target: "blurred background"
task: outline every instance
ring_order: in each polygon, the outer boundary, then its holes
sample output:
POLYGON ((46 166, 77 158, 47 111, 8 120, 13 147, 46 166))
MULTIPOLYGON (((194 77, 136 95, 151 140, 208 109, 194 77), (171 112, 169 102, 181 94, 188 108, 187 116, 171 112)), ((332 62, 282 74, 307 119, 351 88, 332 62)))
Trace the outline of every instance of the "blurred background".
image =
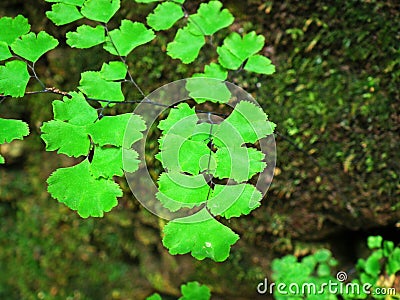
MULTIPOLYGON (((0 117, 23 119, 30 124, 31 134, 24 140, 0 146, 7 163, 0 166, 0 299, 142 299, 156 291, 174 300, 179 294, 180 283, 196 280, 209 286, 215 299, 268 299, 257 294, 256 285, 266 277, 271 278, 271 261, 287 254, 303 257, 323 248, 329 249, 338 261, 337 269, 352 272, 357 259, 368 255, 366 240, 369 235, 379 235, 396 243, 400 240, 400 2, 371 0, 331 1, 248 1, 221 1, 237 17, 230 30, 246 33, 254 30, 267 38, 263 54, 271 58, 277 70, 271 77, 242 72, 232 72, 228 79, 250 92, 277 125, 277 164, 274 180, 261 206, 248 216, 230 220, 229 226, 242 237, 232 249, 229 259, 223 263, 195 260, 189 255, 171 256, 162 245, 160 229, 165 222, 149 213, 134 199, 124 179, 118 179, 125 193, 118 206, 101 219, 81 219, 77 214, 51 198, 47 192, 46 179, 56 168, 74 164, 77 160, 51 152, 45 152, 39 129, 42 123, 52 118, 51 101, 59 98, 49 95, 38 95, 4 101, 0 106, 0 117)), ((114 59, 99 46, 88 50, 69 49, 65 42, 65 33, 75 29, 76 23, 56 28, 44 15, 51 5, 43 1, 1 0, 0 16, 14 16, 21 14, 29 19, 34 33, 44 29, 59 40, 60 45, 37 62, 38 75, 48 86, 67 91, 76 90, 82 71, 101 69, 102 62, 114 59)), ((151 43, 137 49, 127 58, 130 69, 140 87, 147 93, 164 84, 202 71, 202 66, 216 59, 214 48, 206 45, 196 63, 184 65, 166 56, 166 44, 173 39, 175 29, 161 34, 151 43)), ((121 18, 143 21, 155 5, 141 5, 125 0, 119 13, 109 26, 116 26, 121 18)), ((150 159, 156 151, 156 140, 150 140, 148 163, 159 173, 160 166, 150 159)), ((201 1, 187 1, 186 8, 190 13, 195 11, 201 1)), ((141 99, 140 95, 134 90, 125 90, 128 99, 141 99)), ((220 43, 229 30, 225 29, 214 37, 214 43, 220 43)), ((119 108, 111 108, 107 114, 117 113, 119 108)))

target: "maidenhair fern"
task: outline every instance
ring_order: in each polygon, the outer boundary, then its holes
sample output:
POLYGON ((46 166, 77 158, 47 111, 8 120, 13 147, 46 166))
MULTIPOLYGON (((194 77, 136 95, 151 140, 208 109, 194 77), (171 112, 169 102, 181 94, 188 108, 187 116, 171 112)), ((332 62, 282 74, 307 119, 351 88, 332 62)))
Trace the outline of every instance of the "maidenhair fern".
MULTIPOLYGON (((166 48, 166 54, 187 64, 196 60, 207 41, 215 46, 216 53, 201 72, 186 80, 185 89, 193 102, 170 107, 169 115, 157 124, 162 133, 158 143, 160 151, 156 156, 165 170, 157 179, 158 189, 155 197, 163 207, 171 212, 189 211, 185 216, 174 219, 165 225, 163 243, 172 254, 190 253, 197 259, 211 258, 216 261, 224 261, 229 255, 230 247, 240 238, 220 220, 246 215, 259 206, 263 193, 250 180, 266 168, 265 153, 259 150, 256 144, 273 133, 275 126, 256 103, 236 98, 232 113, 227 115, 206 111, 207 120, 198 117, 198 104, 211 103, 230 106, 234 96, 226 83, 230 70, 242 69, 261 74, 271 74, 276 70, 269 59, 259 54, 264 46, 264 37, 253 32, 242 35, 228 29, 234 21, 233 15, 218 1, 202 2, 196 12, 188 12, 182 0, 165 1, 147 0, 135 0, 142 4, 154 5, 146 19, 147 24, 123 18, 120 23, 110 22, 120 10, 121 0, 45 0, 53 4, 45 16, 58 26, 69 24, 71 31, 66 33, 65 40, 68 47, 83 49, 100 46, 115 58, 103 63, 100 70, 89 70, 80 74, 79 84, 74 91, 63 91, 47 85, 37 74, 35 64, 45 54, 58 46, 59 41, 44 31, 31 32, 28 20, 22 16, 0 18, 0 103, 7 99, 42 93, 51 93, 58 97, 53 102, 53 119, 42 124, 41 135, 47 150, 78 158, 80 162, 73 166, 55 170, 47 180, 49 193, 83 217, 101 217, 118 204, 118 199, 123 193, 113 177, 134 172, 145 163, 132 146, 143 138, 143 134, 149 126, 138 114, 107 115, 110 106, 140 103, 126 98, 122 86, 130 85, 138 89, 147 104, 161 105, 147 98, 135 81, 126 59, 135 49, 157 39, 157 31, 173 29, 177 32, 166 48), (220 41, 211 38, 220 30, 228 31, 228 35, 220 41), (41 86, 41 90, 32 90, 34 85, 27 87, 31 79, 41 86), (79 25, 70 24, 79 20, 79 25)), ((28 125, 22 120, 0 119, 0 143, 8 143, 15 139, 21 139, 29 134, 28 125)), ((5 163, 4 158, 0 155, 0 163, 5 163)))

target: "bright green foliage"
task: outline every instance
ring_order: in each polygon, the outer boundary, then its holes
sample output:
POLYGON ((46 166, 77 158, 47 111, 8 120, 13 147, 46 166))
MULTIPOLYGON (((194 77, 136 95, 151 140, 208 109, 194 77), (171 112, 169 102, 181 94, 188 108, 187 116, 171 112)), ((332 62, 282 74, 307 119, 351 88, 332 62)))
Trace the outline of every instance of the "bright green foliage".
POLYGON ((92 161, 85 160, 77 166, 58 170, 52 174, 48 180, 49 186, 48 190, 53 196, 72 209, 77 210, 82 217, 95 216, 102 216, 104 211, 108 211, 117 204, 116 197, 122 196, 122 192, 112 180, 113 176, 123 176, 122 156, 124 155, 125 162, 124 171, 135 172, 138 167, 138 153, 130 148, 134 142, 143 137, 141 132, 146 128, 142 119, 138 116, 132 116, 132 114, 125 114, 98 119, 96 110, 88 104, 82 94, 76 93, 70 93, 71 98, 64 97, 63 101, 57 100, 53 101, 54 120, 44 123, 42 127, 42 138, 45 142, 47 151, 56 150, 67 155, 77 157, 83 155, 88 156, 92 140, 94 153, 92 161), (124 133, 129 121, 131 125, 128 136, 124 140, 124 133))
POLYGON ((269 75, 274 73, 275 71, 275 67, 271 62, 271 60, 264 56, 260 55, 252 55, 248 60, 244 68, 245 70, 257 73, 269 75))
POLYGON ((54 2, 67 4, 71 5, 82 6, 85 1, 86 0, 44 0, 47 2, 54 2))
POLYGON ((222 179, 225 178, 230 178, 234 179, 238 183, 248 180, 256 174, 263 171, 266 167, 266 163, 261 160, 264 159, 264 154, 260 151, 253 148, 237 147, 231 147, 227 148, 223 147, 218 149, 216 153, 217 167, 215 173, 215 177, 222 179))
POLYGON ((101 69, 100 73, 101 77, 105 79, 106 80, 120 80, 125 79, 127 72, 127 70, 126 65, 119 61, 112 61, 108 63, 104 63, 101 69))
POLYGON ((207 101, 218 103, 227 103, 231 97, 231 93, 225 84, 226 83, 213 79, 215 78, 199 78, 201 79, 194 78, 190 78, 192 79, 187 79, 186 88, 189 92, 189 96, 194 99, 198 103, 203 103, 207 101))
POLYGON ((324 299, 328 300, 337 299, 336 295, 330 293, 327 283, 330 281, 337 284, 340 283, 331 274, 331 267, 337 266, 337 261, 331 257, 330 250, 322 249, 311 255, 307 256, 300 261, 295 256, 291 255, 284 256, 283 258, 273 260, 272 265, 272 277, 277 287, 280 284, 285 284, 279 289, 274 289, 274 299, 280 300, 287 299, 307 299, 311 300, 324 299), (306 289, 302 289, 303 284, 308 284, 312 290, 309 294, 306 289), (295 288, 290 289, 289 285, 295 285, 299 287, 298 292, 295 288), (313 292, 312 286, 316 286, 316 290, 313 292))
POLYGON ((154 32, 150 29, 147 29, 143 23, 137 22, 133 22, 129 20, 122 20, 121 25, 119 29, 112 30, 106 40, 106 44, 104 45, 104 49, 111 53, 115 55, 126 56, 134 49, 139 46, 145 44, 149 42, 155 38, 154 32))
POLYGON ((210 64, 205 66, 204 71, 204 73, 197 73, 193 74, 192 78, 201 77, 213 78, 215 79, 226 80, 228 75, 228 74, 227 70, 218 64, 216 63, 212 63, 210 64))
POLYGON ((203 176, 203 175, 190 176, 177 172, 163 172, 158 181, 159 191, 156 196, 163 204, 167 208, 172 211, 175 211, 183 207, 191 208, 206 202, 209 191, 209 187, 203 176))
POLYGON ((28 135, 29 133, 29 129, 28 124, 20 120, 8 119, 6 119, 0 118, 0 144, 5 143, 9 143, 14 140, 17 139, 23 139, 23 137, 28 135))
POLYGON ((51 151, 58 150, 57 153, 65 154, 69 156, 78 157, 82 155, 87 155, 89 151, 90 146, 90 142, 87 131, 85 126, 79 126, 57 120, 53 120, 48 122, 45 122, 41 128, 42 134, 41 136, 46 144, 46 150, 51 151))
POLYGON ((61 168, 51 174, 47 181, 49 193, 60 202, 66 204, 71 210, 76 210, 81 217, 86 218, 90 216, 95 217, 102 217, 104 213, 109 211, 117 205, 117 197, 122 197, 122 191, 116 183, 111 180, 101 179, 97 179, 90 174, 90 163, 86 158, 84 161, 75 166, 66 168, 61 168))
POLYGON ((27 19, 21 15, 19 15, 14 18, 6 17, 4 17, 0 18, 0 41, 4 42, 10 45, 18 38, 23 35, 29 32, 30 28, 30 26, 27 19))
MULTIPOLYGON (((213 187, 206 182, 204 174, 221 179, 229 178, 239 183, 249 180, 255 174, 263 171, 266 165, 263 161, 265 154, 254 148, 240 147, 245 143, 253 142, 273 132, 256 128, 268 124, 267 117, 260 108, 249 102, 242 101, 237 104, 232 114, 218 125, 204 122, 198 124, 199 120, 194 110, 185 103, 179 104, 175 109, 171 109, 169 116, 164 120, 160 121, 159 126, 163 134, 160 139, 160 151, 156 156, 167 171, 161 174, 158 181, 159 191, 156 196, 163 206, 171 211, 175 211, 184 208, 192 208, 206 203, 208 209, 212 216, 204 208, 205 213, 197 214, 187 218, 172 221, 165 227, 183 230, 191 230, 187 238, 194 236, 208 235, 213 236, 212 227, 221 228, 219 223, 213 219, 217 215, 227 218, 236 217, 247 214, 260 205, 262 194, 253 186, 249 184, 227 185, 217 185, 213 187), (227 135, 219 128, 227 123, 223 130, 231 129, 227 135), (212 218, 206 221, 198 216, 212 218), (193 224, 179 224, 185 221, 193 224), (253 131, 247 129, 250 124, 253 131), (210 226, 203 226, 209 221, 210 226), (237 132, 236 136, 231 132, 237 132)), ((197 248, 190 242, 190 247, 181 240, 178 233, 166 230, 165 235, 165 244, 172 254, 192 252, 193 257, 208 257, 216 260, 207 247, 197 248)), ((219 248, 229 249, 231 244, 223 244, 222 240, 219 248)), ((229 235, 227 229, 217 229, 229 235)))
POLYGON ((138 141, 143 135, 139 132, 147 129, 143 121, 140 116, 134 115, 128 113, 115 116, 105 116, 100 120, 88 126, 89 132, 95 144, 99 144, 100 146, 111 145, 119 147, 130 148, 134 142, 138 141), (136 126, 130 126, 129 129, 131 132, 124 138, 125 130, 127 127, 129 121, 136 126))
MULTIPOLYGON (((203 285, 200 285, 198 282, 194 281, 195 282, 190 282, 181 285, 181 290, 182 296, 177 300, 209 300, 211 296, 210 290, 207 286, 203 285)), ((146 298, 146 300, 162 300, 162 298, 158 293, 154 293, 154 294, 146 298)))
POLYGON ((163 131, 164 134, 171 133, 178 134, 182 136, 188 136, 192 134, 192 131, 198 120, 194 108, 190 108, 187 103, 180 103, 177 107, 177 109, 171 109, 171 110, 168 116, 165 120, 160 121, 158 128, 163 131))
POLYGON ((12 57, 12 55, 6 42, 1 41, 0 44, 0 60, 5 60, 11 57, 12 57))
POLYGON ((211 295, 210 291, 208 287, 204 285, 200 285, 198 282, 194 281, 195 282, 189 282, 186 284, 181 286, 181 290, 182 296, 177 300, 194 300, 192 299, 201 300, 206 300, 210 299, 211 295))
MULTIPOLYGON (((379 287, 383 287, 379 279, 383 276, 395 276, 400 270, 400 246, 394 247, 394 243, 391 241, 384 241, 381 236, 369 236, 367 243, 369 248, 373 251, 369 257, 365 259, 359 259, 356 266, 359 276, 359 281, 363 284, 367 283, 371 285, 373 290, 379 287)), ((352 299, 352 297, 356 298, 357 295, 346 295, 345 299, 352 299)))
MULTIPOLYGON (((312 300, 325 299, 336 299, 340 292, 341 299, 385 299, 386 295, 381 296, 373 291, 379 286, 380 277, 381 279, 383 274, 386 277, 394 277, 396 272, 400 271, 400 247, 394 248, 394 243, 390 241, 385 241, 379 236, 368 237, 368 246, 375 251, 366 259, 359 259, 356 266, 358 272, 357 277, 350 282, 340 281, 348 285, 348 290, 345 285, 342 289, 338 289, 338 294, 331 294, 331 290, 327 288, 326 283, 330 281, 337 284, 341 284, 338 280, 332 276, 332 267, 337 266, 337 262, 332 256, 330 251, 326 249, 321 249, 312 254, 305 257, 300 261, 293 255, 288 255, 279 259, 274 259, 272 263, 272 277, 276 286, 280 284, 285 284, 281 290, 274 289, 274 299, 308 299, 312 300), (363 285, 368 283, 373 288, 369 289, 370 294, 366 294, 363 285), (288 287, 295 284, 298 286, 299 290, 288 287), (397 267, 389 271, 389 266, 397 267)), ((337 273, 338 279, 342 278, 346 280, 345 276, 338 276, 343 274, 337 273)), ((385 288, 389 288, 386 284, 385 288)))
POLYGON ((101 100, 124 101, 124 96, 121 89, 121 83, 119 82, 109 81, 105 79, 101 76, 100 72, 87 71, 81 74, 80 86, 78 88, 80 91, 90 98, 101 100))
POLYGON ((0 154, 0 164, 4 164, 5 162, 5 161, 4 157, 0 154))
POLYGON ((367 244, 369 249, 380 248, 381 248, 383 239, 382 236, 369 236, 367 240, 367 244))
POLYGON ((25 92, 30 76, 28 72, 26 63, 20 61, 14 60, 5 63, 5 66, 0 66, 0 94, 7 96, 8 95, 14 97, 20 97, 24 96, 25 92))
POLYGON ((219 55, 219 61, 222 66, 228 69, 238 69, 243 63, 247 59, 258 52, 263 48, 265 39, 262 35, 257 35, 254 31, 243 36, 243 38, 236 32, 232 33, 226 38, 225 38, 223 46, 216 48, 219 55))
POLYGON ((204 156, 208 158, 210 154, 210 150, 204 142, 193 141, 179 135, 169 134, 165 136, 161 150, 163 150, 156 156, 162 163, 163 167, 169 171, 180 171, 189 173, 193 175, 197 174, 201 171, 207 169, 207 165, 202 165, 199 163, 204 156))
POLYGON ((203 209, 195 214, 184 218, 173 220, 166 225, 163 230, 164 234, 163 243, 166 248, 168 248, 171 254, 185 254, 191 252, 192 256, 199 260, 201 260, 207 257, 219 262, 223 261, 229 256, 230 246, 236 242, 240 237, 230 229, 217 221, 209 215, 206 209, 203 209))
POLYGON ((180 59, 183 63, 187 64, 192 62, 198 57, 200 49, 202 48, 205 43, 205 38, 201 35, 197 35, 193 34, 189 25, 185 27, 180 29, 179 29, 175 37, 174 41, 168 44, 167 48, 167 52, 170 57, 180 59))
POLYGON ((140 3, 147 3, 158 2, 161 0, 134 0, 135 2, 140 3))
POLYGON ((53 49, 58 45, 58 41, 50 35, 43 31, 41 31, 36 35, 32 32, 28 34, 22 36, 18 39, 10 46, 14 53, 32 62, 36 62, 43 54, 53 49))
POLYGON ((130 172, 134 172, 137 170, 139 162, 138 158, 138 154, 136 151, 129 149, 125 149, 121 147, 96 147, 94 153, 90 168, 91 172, 96 178, 101 177, 108 178, 112 179, 113 176, 123 176, 122 153, 124 150, 124 158, 128 164, 125 164, 125 171, 130 172))
POLYGON ((120 6, 120 0, 86 0, 83 5, 81 11, 82 15, 91 20, 107 23, 113 16, 118 10, 120 6))
MULTIPOLYGON (((54 119, 43 124, 41 130, 46 149, 74 157, 86 156, 84 160, 72 167, 58 169, 48 179, 48 190, 50 194, 85 218, 90 216, 99 217, 117 205, 117 197, 122 196, 122 191, 111 178, 123 175, 124 171, 135 172, 139 167, 138 153, 131 148, 136 141, 142 138, 146 126, 141 117, 130 114, 103 117, 104 108, 96 109, 89 104, 96 101, 106 108, 125 100, 121 87, 127 76, 128 66, 123 59, 137 47, 150 42, 155 38, 154 32, 141 23, 122 19, 120 27, 109 31, 107 24, 120 8, 120 0, 45 0, 53 4, 51 10, 45 14, 57 25, 64 25, 86 17, 87 23, 66 34, 66 40, 69 47, 84 49, 100 45, 111 54, 119 56, 121 61, 113 61, 103 64, 100 71, 82 72, 78 88, 79 93, 71 92, 61 100, 53 100, 54 119)), ((210 115, 208 121, 199 118, 194 109, 185 103, 171 109, 168 117, 159 123, 162 134, 159 141, 160 153, 156 156, 166 170, 158 179, 159 190, 156 196, 163 206, 171 211, 201 206, 199 211, 189 217, 173 220, 165 226, 163 244, 174 254, 190 253, 197 259, 211 258, 216 261, 223 261, 229 256, 230 247, 240 238, 232 230, 218 222, 215 217, 230 218, 248 214, 260 204, 262 195, 252 184, 243 183, 265 168, 264 154, 256 149, 243 147, 243 143, 253 143, 273 132, 274 128, 260 108, 248 102, 240 102, 229 117, 220 124, 213 124, 210 115), (213 178, 228 179, 229 186, 206 181, 213 178)), ((230 35, 219 49, 219 64, 211 63, 205 67, 203 73, 193 74, 195 78, 187 80, 186 87, 190 97, 198 103, 207 102, 228 103, 232 96, 224 80, 228 77, 228 70, 243 66, 247 70, 270 75, 274 69, 270 60, 260 55, 255 55, 264 46, 264 39, 252 32, 242 38, 237 34, 230 35)), ((0 18, 0 56, 0 60, 11 59, 13 53, 33 64, 17 60, 11 61, 0 67, 0 94, 15 97, 24 96, 29 77, 28 66, 37 80, 41 83, 35 72, 35 62, 43 55, 58 45, 58 41, 45 32, 29 33, 30 26, 24 17, 0 18)), ((210 36, 233 23, 234 19, 228 9, 223 9, 220 0, 201 4, 197 12, 189 16, 185 27, 178 30, 174 40, 166 46, 168 55, 187 64, 195 60, 206 41, 206 36, 210 36)), ((184 16, 183 0, 160 1, 150 0, 135 0, 140 3, 159 2, 147 18, 147 24, 155 30, 168 30, 184 16)), ((209 288, 200 286, 196 281, 182 286, 182 299, 210 299, 209 288)), ((26 123, 14 120, 12 130, 0 120, 0 137, 7 141, 29 134, 20 127, 26 123)), ((52 92, 52 88, 42 86, 46 92, 52 92)), ((0 164, 5 161, 0 155, 0 164)), ((321 273, 328 271, 322 267, 321 273)))
POLYGON ((146 298, 146 300, 162 300, 162 298, 158 293, 154 293, 154 294, 146 298))
POLYGON ((265 38, 263 36, 257 35, 254 31, 244 35, 242 39, 239 34, 235 33, 230 34, 224 41, 224 46, 228 48, 235 56, 242 60, 244 60, 261 50, 264 45, 265 38))
POLYGON ((79 11, 77 7, 72 5, 62 3, 52 4, 52 10, 46 12, 46 16, 56 25, 59 26, 74 22, 75 21, 83 18, 83 16, 79 11))
POLYGON ((225 103, 229 101, 231 97, 231 93, 225 83, 214 79, 226 80, 228 73, 226 69, 215 63, 211 63, 210 65, 205 66, 204 73, 197 73, 193 74, 193 78, 203 77, 203 80, 189 79, 186 85, 186 89, 190 92, 189 95, 198 103, 202 103, 206 101, 225 103), (209 79, 204 79, 206 78, 211 78, 209 79))
POLYGON ((147 21, 148 25, 152 27, 155 30, 166 30, 170 28, 180 19, 184 16, 181 6, 176 4, 172 2, 165 2, 160 4, 155 8, 153 12, 147 16, 147 21))
POLYGON ((59 100, 54 100, 52 104, 53 106, 54 119, 61 121, 67 121, 71 124, 80 126, 84 126, 95 122, 98 116, 96 111, 93 107, 89 105, 85 99, 82 94, 74 92, 70 94, 72 98, 64 97, 63 101, 59 100))
POLYGON ((66 34, 67 40, 67 44, 72 47, 81 48, 89 48, 102 43, 105 42, 105 31, 104 27, 100 26, 93 27, 86 25, 82 25, 78 27, 76 32, 69 32, 66 34))
POLYGON ((225 68, 234 70, 239 68, 242 64, 244 61, 237 57, 229 51, 228 47, 223 46, 217 48, 217 53, 219 54, 219 58, 218 59, 220 64, 225 68))
POLYGON ((211 1, 208 3, 202 3, 199 8, 196 14, 191 15, 189 18, 189 22, 192 22, 194 26, 198 26, 203 35, 212 35, 216 32, 223 28, 227 27, 233 23, 234 18, 230 12, 226 9, 221 10, 223 4, 219 1, 211 1))
POLYGON ((268 117, 259 106, 247 101, 242 101, 237 104, 234 110, 223 123, 221 123, 215 135, 217 137, 216 144, 220 146, 227 146, 217 140, 219 139, 225 143, 232 143, 229 141, 236 141, 233 139, 229 140, 224 137, 231 135, 233 129, 240 134, 243 143, 255 143, 256 141, 273 133, 274 129, 276 125, 268 120, 268 117))
POLYGON ((247 184, 241 184, 237 185, 216 185, 213 191, 213 195, 212 196, 207 203, 207 206, 213 215, 220 215, 228 219, 232 217, 238 217, 249 214, 252 210, 260 206, 260 200, 262 199, 262 195, 253 185, 247 184))
MULTIPOLYGON (((81 94, 73 93, 71 100, 64 96, 64 101, 55 100, 53 103, 54 116, 55 120, 49 122, 45 122, 42 127, 42 138, 46 144, 46 149, 50 151, 56 150, 60 153, 76 157, 88 154, 90 147, 89 134, 95 145, 101 146, 112 145, 118 147, 123 147, 129 149, 131 145, 142 137, 141 131, 145 130, 145 125, 142 119, 138 116, 132 116, 132 114, 124 114, 111 117, 107 116, 96 122, 97 118, 96 110, 86 102, 81 94), (124 134, 129 120, 134 123, 134 130, 131 130, 128 137, 124 140, 124 134), (71 137, 65 140, 65 136, 71 137), (128 144, 123 145, 124 141, 128 144)), ((119 149, 118 157, 122 157, 122 149, 119 149)), ((120 162, 115 162, 119 167, 122 163, 122 158, 120 162)), ((133 165, 130 169, 136 168, 133 165)), ((114 155, 115 159, 118 158, 114 155)))

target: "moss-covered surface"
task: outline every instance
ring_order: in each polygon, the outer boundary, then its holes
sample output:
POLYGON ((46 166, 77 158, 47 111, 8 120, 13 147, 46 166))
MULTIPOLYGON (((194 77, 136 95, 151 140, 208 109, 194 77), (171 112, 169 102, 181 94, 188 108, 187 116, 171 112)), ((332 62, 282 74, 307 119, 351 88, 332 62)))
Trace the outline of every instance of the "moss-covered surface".
MULTIPOLYGON (((45 180, 56 167, 71 165, 75 161, 65 156, 44 152, 44 146, 39 137, 41 122, 51 119, 51 96, 37 96, 3 102, 0 107, 0 116, 20 118, 29 121, 32 134, 25 140, 0 147, 9 162, 0 168, 0 267, 0 299, 142 299, 155 290, 173 297, 179 295, 180 283, 195 280, 210 286, 215 299, 255 299, 257 283, 270 276, 270 264, 273 258, 289 253, 302 256, 322 247, 329 247, 341 263, 339 269, 351 267, 357 257, 364 254, 365 237, 370 234, 381 234, 387 239, 399 242, 400 196, 400 100, 400 54, 399 50, 400 6, 396 1, 337 1, 328 5, 311 1, 269 1, 250 0, 241 2, 225 1, 238 19, 231 29, 246 32, 254 30, 266 36, 267 44, 264 51, 278 67, 274 76, 256 76, 242 72, 230 74, 229 79, 251 92, 278 126, 277 144, 278 158, 274 181, 261 207, 249 216, 230 221, 230 225, 242 238, 233 248, 230 258, 226 262, 196 261, 190 256, 172 256, 162 247, 160 230, 164 222, 141 208, 122 179, 121 183, 126 191, 117 208, 103 218, 84 220, 48 196, 45 180)), ((147 47, 136 49, 128 61, 140 86, 148 92, 164 83, 189 76, 210 59, 207 49, 195 65, 180 66, 165 55, 165 44, 172 37, 166 34, 147 47)), ((99 47, 90 52, 60 48, 51 52, 38 62, 38 72, 48 85, 67 90, 75 89, 81 71, 98 69, 103 61, 109 59, 99 47)), ((42 1, 14 1, 0 2, 0 14, 11 16, 22 13, 30 19, 35 32, 43 28, 63 42, 63 34, 73 27, 57 28, 44 18, 44 11, 50 4, 42 1)), ((131 1, 125 1, 126 7, 121 13, 130 17, 146 15, 145 5, 138 10, 131 1)), ((139 97, 135 91, 126 90, 131 99, 139 97)), ((187 9, 195 8, 197 4, 191 1, 187 9)))

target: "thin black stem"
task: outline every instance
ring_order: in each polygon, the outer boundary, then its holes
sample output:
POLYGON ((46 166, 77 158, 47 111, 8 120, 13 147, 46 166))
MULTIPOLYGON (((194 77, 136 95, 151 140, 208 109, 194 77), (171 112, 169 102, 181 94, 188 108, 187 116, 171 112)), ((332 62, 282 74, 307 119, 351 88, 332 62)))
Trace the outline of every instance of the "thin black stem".
POLYGON ((209 185, 209 189, 207 194, 207 198, 206 198, 208 201, 211 193, 212 185, 212 175, 210 171, 211 162, 212 154, 212 148, 213 144, 212 139, 212 132, 214 123, 211 118, 211 113, 208 113, 207 115, 209 123, 211 124, 209 134, 210 146, 207 169, 206 172, 209 177, 211 184, 209 185))

